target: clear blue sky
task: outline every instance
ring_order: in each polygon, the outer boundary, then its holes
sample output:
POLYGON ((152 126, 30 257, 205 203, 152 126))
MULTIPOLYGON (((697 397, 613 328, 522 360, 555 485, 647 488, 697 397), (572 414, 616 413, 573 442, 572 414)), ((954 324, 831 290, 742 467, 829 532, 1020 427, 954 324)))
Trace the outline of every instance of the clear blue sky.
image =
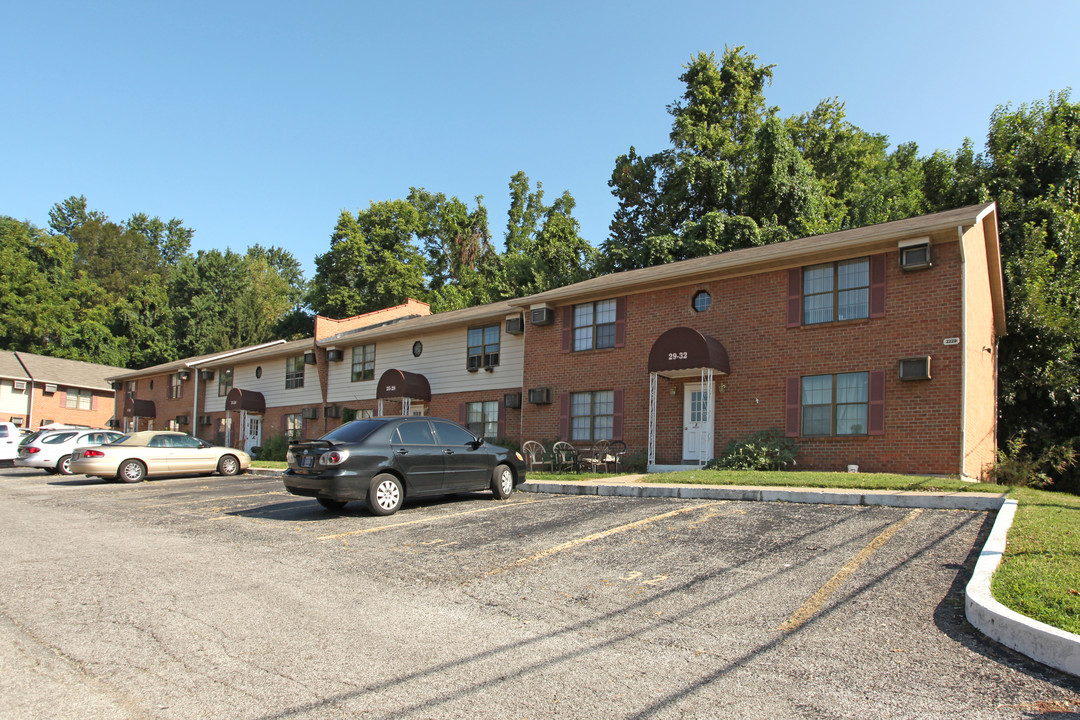
POLYGON ((254 243, 285 247, 301 261, 309 278, 341 211, 405 196, 412 185, 468 200, 483 194, 495 240, 502 240, 508 203, 507 180, 518 170, 543 183, 548 200, 569 189, 585 237, 596 246, 604 240, 615 205, 606 185, 616 157, 632 146, 647 154, 667 147, 670 119, 665 108, 682 93, 678 77, 693 53, 740 45, 775 67, 767 98, 785 117, 811 109, 824 97, 845 100, 850 121, 895 142, 917 141, 921 152, 958 148, 966 136, 982 148, 990 114, 999 104, 1031 102, 1080 83, 1080 2, 912 1, 901 3, 839 2, 585 2, 227 2, 70 2, 6 0, 0 7, 0 77, 4 100, 0 121, 0 213, 47 227, 50 206, 72 195, 85 195, 91 207, 120 222, 135 212, 181 219, 196 231, 192 250, 229 247, 241 252, 254 243))

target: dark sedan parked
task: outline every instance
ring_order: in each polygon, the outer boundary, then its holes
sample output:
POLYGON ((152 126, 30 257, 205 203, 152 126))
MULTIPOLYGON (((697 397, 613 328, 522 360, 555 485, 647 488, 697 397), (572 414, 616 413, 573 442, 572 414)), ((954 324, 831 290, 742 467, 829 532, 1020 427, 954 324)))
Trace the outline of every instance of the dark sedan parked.
POLYGON ((388 516, 397 511, 405 499, 458 492, 490 489, 497 500, 507 497, 517 485, 525 481, 525 463, 520 453, 487 443, 456 423, 440 418, 414 417, 381 417, 351 421, 318 439, 290 444, 288 455, 289 468, 284 475, 285 488, 292 494, 314 497, 327 509, 340 510, 348 501, 365 500, 371 513, 388 516))

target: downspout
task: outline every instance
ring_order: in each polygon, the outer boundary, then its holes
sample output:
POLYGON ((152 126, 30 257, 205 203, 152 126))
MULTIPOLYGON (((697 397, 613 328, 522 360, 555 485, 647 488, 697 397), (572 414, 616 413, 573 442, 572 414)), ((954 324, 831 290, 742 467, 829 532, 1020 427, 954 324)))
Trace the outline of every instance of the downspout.
POLYGON ((14 354, 20 365, 26 373, 30 381, 29 392, 29 398, 27 422, 27 428, 32 428, 33 424, 33 413, 34 393, 35 383, 32 375, 21 359, 18 352, 14 353, 14 354))
POLYGON ((190 420, 192 428, 192 436, 197 438, 198 418, 199 379, 200 371, 197 367, 191 370, 194 374, 195 378, 193 404, 193 410, 190 420))
POLYGON ((968 279, 964 238, 964 227, 958 225, 957 230, 960 250, 962 289, 961 305, 962 319, 962 336, 961 351, 962 355, 961 370, 961 388, 962 394, 961 403, 960 442, 960 476, 966 477, 966 430, 968 391, 967 382, 967 374, 968 356, 967 345, 969 341, 967 308, 968 296, 968 279))

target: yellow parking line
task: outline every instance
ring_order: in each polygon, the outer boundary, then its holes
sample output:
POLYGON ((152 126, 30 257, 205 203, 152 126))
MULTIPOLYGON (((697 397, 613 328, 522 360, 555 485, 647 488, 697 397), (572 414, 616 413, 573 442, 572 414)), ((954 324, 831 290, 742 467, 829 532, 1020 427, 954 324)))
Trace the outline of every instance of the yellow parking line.
POLYGON ((801 607, 776 629, 782 632, 789 632, 799 628, 819 611, 826 601, 839 587, 849 577, 899 530, 922 513, 922 509, 915 509, 903 519, 886 528, 845 565, 827 582, 801 607))
POLYGON ((455 517, 477 513, 490 511, 523 505, 549 502, 553 500, 530 500, 517 502, 502 504, 455 513, 441 515, 376 527, 368 528, 330 535, 320 536, 318 540, 329 540, 363 534, 373 533, 417 524, 428 523, 445 518, 455 517))
POLYGON ((720 501, 701 504, 672 511, 616 527, 558 545, 525 558, 520 559, 505 566, 489 571, 486 575, 496 575, 558 553, 566 551, 588 543, 686 513, 691 512, 726 503, 728 501, 720 501))

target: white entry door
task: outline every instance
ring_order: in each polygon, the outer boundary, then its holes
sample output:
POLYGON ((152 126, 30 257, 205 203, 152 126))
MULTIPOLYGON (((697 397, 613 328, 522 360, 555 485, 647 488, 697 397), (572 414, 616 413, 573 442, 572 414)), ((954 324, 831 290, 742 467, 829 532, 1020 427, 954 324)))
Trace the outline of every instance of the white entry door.
POLYGON ((262 416, 250 415, 246 414, 245 425, 245 434, 243 446, 244 451, 250 454, 253 447, 261 446, 261 436, 262 416))
POLYGON ((706 385, 699 383, 689 383, 684 386, 684 410, 683 459, 690 462, 705 462, 713 457, 713 411, 712 396, 706 385))

